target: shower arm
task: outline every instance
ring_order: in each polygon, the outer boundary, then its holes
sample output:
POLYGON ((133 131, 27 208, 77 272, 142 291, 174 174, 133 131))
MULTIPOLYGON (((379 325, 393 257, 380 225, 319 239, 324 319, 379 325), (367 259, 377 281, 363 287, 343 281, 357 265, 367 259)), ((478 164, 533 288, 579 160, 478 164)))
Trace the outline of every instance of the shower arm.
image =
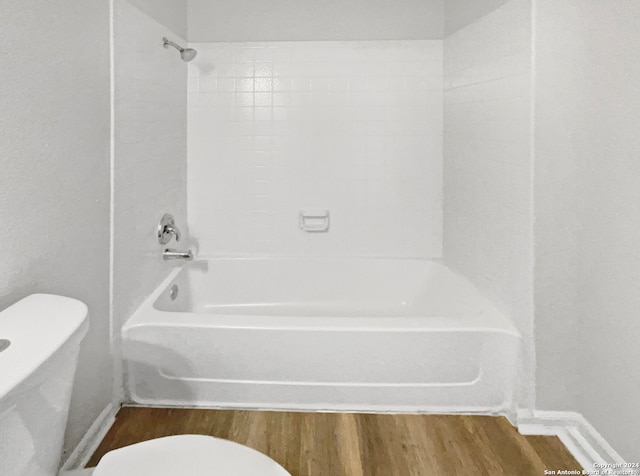
POLYGON ((181 47, 172 41, 168 40, 165 36, 163 39, 163 45, 165 48, 166 49, 170 45, 177 49, 180 53, 184 52, 185 49, 181 47))

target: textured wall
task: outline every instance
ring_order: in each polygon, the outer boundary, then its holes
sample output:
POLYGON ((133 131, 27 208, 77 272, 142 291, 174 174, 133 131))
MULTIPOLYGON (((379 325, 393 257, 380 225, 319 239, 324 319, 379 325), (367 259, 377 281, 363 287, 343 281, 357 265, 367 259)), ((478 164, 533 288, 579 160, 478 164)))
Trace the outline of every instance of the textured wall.
MULTIPOLYGON (((533 381, 533 277, 531 111, 531 5, 529 0, 512 0, 495 11, 447 37, 444 42, 445 68, 444 253, 446 263, 471 279, 516 325, 524 337, 525 384, 531 385, 533 381)), ((533 388, 526 387, 526 395, 533 395, 533 388)))
POLYGON ((166 276, 173 265, 161 260, 162 247, 157 241, 156 228, 161 216, 166 212, 172 213, 185 236, 180 243, 171 242, 168 247, 188 247, 186 207, 186 148, 187 68, 176 49, 163 49, 162 38, 167 35, 179 43, 184 41, 173 32, 133 5, 126 0, 116 0, 114 20, 115 42, 115 125, 114 210, 113 316, 114 336, 118 339, 121 325, 166 276))
POLYGON ((550 309, 544 321, 536 324, 544 327, 544 334, 538 331, 538 351, 543 359, 539 368, 540 379, 538 398, 543 408, 557 405, 558 386, 577 385, 568 405, 579 410, 626 460, 632 462, 640 460, 640 377, 640 246, 640 162, 638 158, 640 151, 640 97, 637 86, 640 81, 640 32, 637 27, 640 16, 640 3, 630 0, 603 2, 592 0, 561 1, 537 0, 537 47, 538 83, 536 98, 537 168, 557 172, 555 180, 540 184, 555 193, 556 207, 547 215, 559 226, 557 242, 548 242, 544 252, 548 253, 546 276, 559 289, 568 289, 557 309, 550 309), (576 289, 568 286, 575 279, 576 289))
POLYGON ((111 399, 112 375, 109 351, 109 35, 109 5, 107 1, 87 2, 74 0, 56 3, 37 2, 30 0, 9 0, 3 3, 1 64, 0 153, 0 216, 4 222, 0 255, 3 271, 0 276, 0 307, 5 307, 29 294, 40 292, 62 294, 82 300, 89 305, 90 330, 83 344, 72 401, 65 448, 72 448, 111 399))
POLYGON ((443 0, 274 0, 267 2, 260 0, 236 0, 232 1, 200 0, 188 0, 188 39, 193 42, 238 41, 347 40, 440 39, 443 35, 443 0))
POLYGON ((216 44, 194 44, 202 52, 190 66, 189 123, 189 218, 193 235, 199 242, 201 255, 275 254, 282 255, 333 255, 439 257, 441 253, 442 107, 442 41, 409 41, 405 42, 299 42, 216 44), (308 209, 331 209, 331 232, 311 235, 298 229, 298 211, 308 209))

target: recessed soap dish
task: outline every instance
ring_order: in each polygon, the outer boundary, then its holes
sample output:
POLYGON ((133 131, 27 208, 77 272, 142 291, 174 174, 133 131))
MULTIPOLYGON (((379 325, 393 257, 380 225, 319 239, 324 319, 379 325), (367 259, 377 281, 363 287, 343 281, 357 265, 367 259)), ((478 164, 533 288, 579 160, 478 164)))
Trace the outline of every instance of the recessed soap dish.
POLYGON ((312 233, 328 232, 330 227, 330 214, 329 210, 302 210, 299 214, 299 226, 301 230, 312 233))

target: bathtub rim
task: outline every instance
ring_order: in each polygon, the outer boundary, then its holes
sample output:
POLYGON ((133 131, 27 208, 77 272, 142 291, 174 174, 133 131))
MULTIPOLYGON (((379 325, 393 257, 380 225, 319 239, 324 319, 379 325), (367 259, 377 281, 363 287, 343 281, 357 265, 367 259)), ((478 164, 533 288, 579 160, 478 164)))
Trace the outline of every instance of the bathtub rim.
MULTIPOLYGON (((414 331, 451 332, 495 332, 507 334, 522 341, 522 336, 511 320, 498 310, 481 292, 477 291, 482 300, 482 312, 468 317, 457 317, 419 316, 414 317, 332 316, 295 316, 223 314, 213 314, 179 311, 165 311, 157 309, 154 304, 181 272, 199 263, 224 260, 231 261, 316 259, 326 259, 318 257, 224 257, 197 260, 174 268, 126 321, 121 328, 122 336, 138 328, 151 326, 170 327, 238 328, 261 330, 328 330, 361 332, 366 331, 405 332, 414 331)), ((418 258, 362 258, 337 257, 328 259, 345 260, 421 261, 438 265, 462 279, 466 285, 476 289, 466 278, 448 267, 441 260, 418 258)))

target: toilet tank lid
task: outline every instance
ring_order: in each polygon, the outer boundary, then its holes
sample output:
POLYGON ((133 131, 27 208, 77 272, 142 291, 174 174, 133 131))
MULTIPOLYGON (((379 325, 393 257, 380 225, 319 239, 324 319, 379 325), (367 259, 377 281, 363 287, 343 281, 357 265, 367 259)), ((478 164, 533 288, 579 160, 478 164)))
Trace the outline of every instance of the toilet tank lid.
POLYGON ((88 327, 88 308, 83 302, 71 298, 47 294, 32 294, 0 312, 0 339, 9 340, 10 344, 0 355, 0 400, 24 381, 42 365, 70 339, 83 337, 88 327))

